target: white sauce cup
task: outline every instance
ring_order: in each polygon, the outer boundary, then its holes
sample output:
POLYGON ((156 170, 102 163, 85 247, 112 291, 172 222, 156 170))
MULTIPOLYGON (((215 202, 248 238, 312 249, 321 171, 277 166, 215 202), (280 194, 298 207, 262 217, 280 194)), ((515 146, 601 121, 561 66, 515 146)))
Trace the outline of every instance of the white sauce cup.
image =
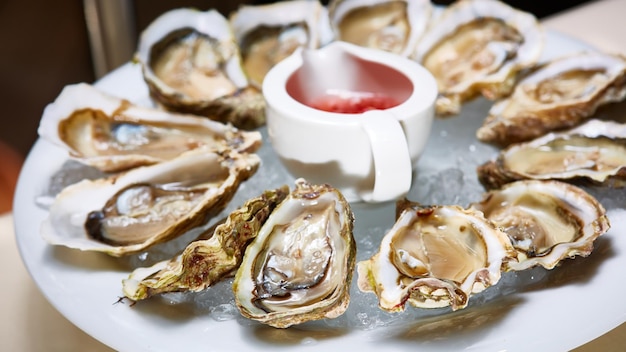
POLYGON ((429 71, 414 61, 383 51, 365 48, 344 42, 336 41, 318 50, 300 49, 273 67, 263 80, 263 93, 267 104, 266 113, 270 143, 281 161, 294 177, 302 177, 313 183, 327 183, 340 190, 349 201, 382 202, 396 199, 405 195, 410 189, 414 167, 422 153, 430 133, 434 112, 434 105, 437 94, 437 86, 434 78, 429 71), (342 113, 325 111, 315 107, 315 101, 335 92, 345 92, 374 94, 395 101, 397 105, 381 110, 372 110, 359 113, 342 113))

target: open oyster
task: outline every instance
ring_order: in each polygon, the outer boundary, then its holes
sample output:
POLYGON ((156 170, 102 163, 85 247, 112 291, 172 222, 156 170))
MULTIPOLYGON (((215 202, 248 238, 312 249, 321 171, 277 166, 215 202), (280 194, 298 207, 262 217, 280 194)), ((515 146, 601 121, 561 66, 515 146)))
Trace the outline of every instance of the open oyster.
POLYGON ((236 274, 233 286, 236 304, 242 315, 275 327, 282 328, 312 320, 337 317, 346 310, 349 302, 349 290, 355 259, 356 246, 352 234, 354 217, 348 203, 339 191, 327 185, 313 185, 299 178, 294 190, 274 211, 262 227, 253 242, 247 248, 241 265, 236 274))
POLYGON ((266 74, 274 65, 290 55, 299 47, 314 49, 330 41, 332 37, 332 32, 328 23, 328 13, 318 0, 291 0, 262 5, 243 5, 230 16, 230 22, 236 39, 240 49, 244 71, 252 83, 260 87, 266 74))
POLYGON ((136 57, 142 66, 144 79, 148 85, 151 97, 169 110, 200 115, 222 122, 229 122, 240 128, 249 129, 260 126, 265 122, 263 97, 258 89, 250 85, 241 65, 239 49, 236 43, 228 20, 215 10, 203 12, 191 9, 175 9, 163 14, 156 19, 142 32, 136 57))
POLYGON ((336 39, 352 43, 361 46, 388 51, 406 57, 412 54, 419 40, 422 36, 429 22, 432 11, 431 1, 425 0, 332 0, 329 4, 329 11, 330 23, 335 35, 336 39))
POLYGON ((512 143, 530 140, 551 131, 571 127, 576 125, 593 115, 598 107, 607 103, 620 101, 626 99, 626 60, 622 57, 596 52, 574 54, 556 59, 538 68, 531 74, 518 82, 511 96, 496 102, 492 107, 482 126, 476 131, 479 140, 505 146, 512 143))
POLYGON ((265 222, 277 205, 285 199, 290 190, 286 185, 278 189, 266 191, 258 197, 249 200, 240 208, 232 212, 228 217, 225 222, 204 232, 199 237, 203 239, 192 242, 184 249, 183 253, 170 260, 162 261, 148 268, 136 268, 127 279, 123 280, 123 292, 126 297, 135 301, 146 299, 154 295, 166 292, 201 291, 238 269, 247 246, 257 234, 259 229, 265 222))
POLYGON ((515 257, 515 252, 506 234, 498 229, 478 211, 463 209, 457 206, 423 206, 409 203, 400 214, 395 224, 382 239, 379 251, 368 260, 357 263, 359 290, 366 292, 373 292, 379 297, 379 308, 389 311, 403 311, 407 300, 415 307, 434 308, 450 306, 454 310, 466 307, 471 294, 480 292, 498 282, 503 268, 510 259, 515 257))
POLYGON ((551 270, 564 259, 578 255, 587 256, 592 253, 594 240, 609 229, 609 221, 601 204, 584 190, 566 183, 555 181, 524 180, 508 184, 501 189, 488 192, 480 202, 472 204, 471 208, 481 211, 491 221, 507 233, 518 253, 516 261, 508 262, 508 270, 522 270, 539 265, 551 270))
POLYGON ((432 72, 438 83, 440 96, 436 105, 437 114, 458 114, 462 102, 481 94, 490 99, 498 98, 509 94, 515 82, 516 76, 519 71, 533 64, 539 59, 543 46, 543 32, 535 17, 531 14, 517 10, 497 0, 461 0, 455 2, 445 9, 440 16, 428 29, 418 44, 414 58, 432 72))
POLYGON ((174 159, 149 166, 141 167, 103 179, 85 180, 67 187, 57 195, 41 228, 41 234, 49 243, 82 250, 99 251, 115 256, 119 256, 139 252, 155 244, 169 240, 202 223, 222 210, 231 199, 241 182, 249 178, 257 170, 260 160, 255 154, 240 154, 236 152, 216 152, 200 148, 185 153, 174 159))
POLYGON ((499 153, 496 159, 487 162, 477 168, 478 177, 480 181, 487 189, 498 188, 504 184, 512 181, 525 179, 554 179, 568 181, 586 180, 596 184, 616 186, 623 186, 626 179, 626 125, 610 121, 591 120, 575 128, 562 132, 554 132, 525 143, 520 143, 511 145, 499 153))
POLYGON ((258 149, 261 144, 261 135, 257 132, 245 132, 224 124, 195 116, 176 114, 152 108, 137 106, 127 101, 103 93, 89 84, 81 83, 65 87, 55 101, 47 106, 40 122, 38 132, 41 137, 67 150, 71 156, 81 162, 107 172, 113 172, 169 160, 187 151, 201 147, 206 147, 218 150, 228 148, 243 152, 252 152, 258 149))

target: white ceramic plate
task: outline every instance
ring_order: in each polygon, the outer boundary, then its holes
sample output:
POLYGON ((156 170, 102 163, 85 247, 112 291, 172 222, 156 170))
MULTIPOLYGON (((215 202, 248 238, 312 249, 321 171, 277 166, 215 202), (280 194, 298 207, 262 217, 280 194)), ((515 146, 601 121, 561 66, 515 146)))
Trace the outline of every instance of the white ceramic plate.
MULTIPOLYGON (((115 259, 99 253, 88 253, 50 246, 39 236, 39 225, 48 212, 34 203, 37 197, 46 194, 52 177, 73 177, 85 170, 68 171, 67 156, 56 147, 40 139, 30 153, 23 168, 17 189, 14 215, 17 240, 23 261, 42 292, 63 315, 90 335, 117 350, 126 351, 211 351, 310 350, 346 349, 362 351, 430 350, 513 351, 541 350, 554 351, 568 350, 593 339, 626 321, 626 300, 620 298, 626 289, 623 272, 626 265, 626 217, 622 189, 606 196, 601 190, 597 195, 610 210, 611 230, 596 241, 596 249, 590 257, 568 260, 560 267, 551 271, 538 268, 522 273, 507 273, 499 284, 472 298, 467 309, 452 313, 448 309, 420 310, 408 307, 406 312, 393 315, 379 312, 374 295, 362 295, 353 284, 351 305, 346 313, 336 320, 310 323, 284 330, 273 329, 241 318, 234 308, 228 281, 196 295, 169 295, 133 305, 116 302, 121 295, 121 281, 137 263, 156 259, 172 249, 166 247, 149 254, 147 259, 139 256, 126 260, 115 259)), ((474 134, 491 103, 479 99, 464 106, 461 116, 437 120, 425 153, 419 164, 410 198, 421 202, 466 204, 480 196, 482 189, 476 181, 475 166, 494 156, 496 150, 477 141, 474 134)), ((369 257, 393 221, 393 204, 370 206, 355 203, 356 223, 355 236, 359 242, 358 261, 369 257)), ((280 166, 267 141, 260 152, 263 163, 257 175, 243 185, 229 209, 266 189, 285 183, 293 184, 293 178, 280 166)), ((106 91, 143 104, 149 101, 139 67, 127 64, 98 82, 97 86, 106 91)), ((549 57, 588 48, 584 44, 550 31, 544 56, 549 57)))

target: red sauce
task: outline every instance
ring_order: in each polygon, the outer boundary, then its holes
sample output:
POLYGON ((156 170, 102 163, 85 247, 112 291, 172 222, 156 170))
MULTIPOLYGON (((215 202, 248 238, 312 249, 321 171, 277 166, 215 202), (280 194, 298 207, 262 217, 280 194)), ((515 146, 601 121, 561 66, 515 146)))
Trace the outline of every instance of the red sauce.
POLYGON ((381 94, 362 92, 353 92, 345 93, 344 92, 337 94, 328 94, 321 97, 312 102, 310 106, 316 109, 336 113, 358 114, 371 110, 381 110, 393 107, 399 105, 400 102, 389 96, 381 94))

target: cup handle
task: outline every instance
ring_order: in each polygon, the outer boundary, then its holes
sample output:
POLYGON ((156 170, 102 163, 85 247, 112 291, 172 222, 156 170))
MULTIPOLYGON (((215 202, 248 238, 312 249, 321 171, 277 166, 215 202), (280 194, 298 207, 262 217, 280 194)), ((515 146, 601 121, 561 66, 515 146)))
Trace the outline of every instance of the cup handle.
POLYGON ((366 202, 381 202, 396 199, 406 194, 410 189, 412 178, 412 166, 406 137, 399 121, 389 112, 381 110, 372 110, 363 113, 361 125, 369 137, 373 157, 375 177, 373 191, 360 192, 360 197, 366 202))

